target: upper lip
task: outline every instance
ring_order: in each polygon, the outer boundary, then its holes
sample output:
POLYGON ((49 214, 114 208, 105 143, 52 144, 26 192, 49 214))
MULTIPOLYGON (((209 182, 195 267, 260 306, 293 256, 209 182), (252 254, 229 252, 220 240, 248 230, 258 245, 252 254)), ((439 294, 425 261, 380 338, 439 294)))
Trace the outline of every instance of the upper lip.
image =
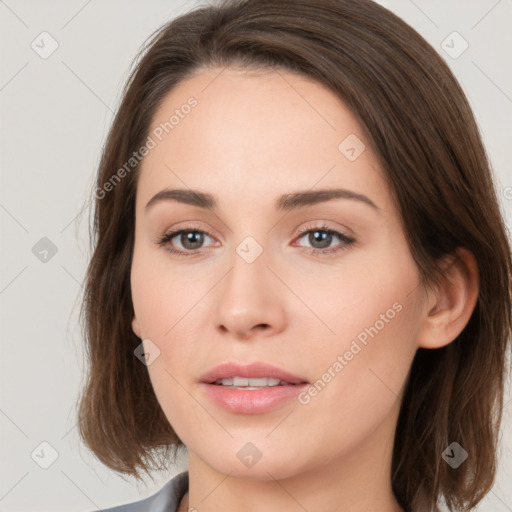
POLYGON ((220 379, 237 377, 254 378, 262 378, 267 377, 272 378, 276 378, 289 383, 294 384, 307 383, 306 379, 292 374, 276 366, 262 362, 246 363, 226 362, 214 367, 200 378, 200 382, 209 383, 213 383, 220 379))

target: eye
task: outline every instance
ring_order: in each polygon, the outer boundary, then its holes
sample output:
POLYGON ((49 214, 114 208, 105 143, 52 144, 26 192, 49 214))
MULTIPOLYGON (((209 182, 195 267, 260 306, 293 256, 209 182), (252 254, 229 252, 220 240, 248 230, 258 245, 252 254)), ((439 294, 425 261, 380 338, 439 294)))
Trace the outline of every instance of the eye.
POLYGON ((199 250, 203 248, 202 247, 206 238, 212 238, 205 232, 200 230, 195 227, 187 227, 168 232, 158 239, 157 244, 166 247, 166 249, 169 253, 178 255, 187 256, 197 255, 199 250), (181 246, 182 247, 177 249, 173 247, 173 240, 174 238, 181 246))
POLYGON ((306 226, 300 230, 301 236, 297 239, 299 240, 307 236, 307 240, 310 244, 310 252, 314 254, 332 254, 344 250, 355 243, 355 239, 344 234, 327 226, 323 225, 318 227, 306 226), (337 246, 331 247, 332 243, 336 238, 341 241, 337 246))

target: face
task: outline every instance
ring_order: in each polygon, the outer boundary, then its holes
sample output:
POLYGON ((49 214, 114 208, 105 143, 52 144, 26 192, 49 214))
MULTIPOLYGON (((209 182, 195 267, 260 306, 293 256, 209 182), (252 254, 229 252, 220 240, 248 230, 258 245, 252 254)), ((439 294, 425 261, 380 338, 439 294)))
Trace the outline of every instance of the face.
POLYGON ((250 72, 232 69, 201 70, 170 92, 154 117, 150 131, 152 146, 143 161, 137 188, 135 242, 131 278, 134 312, 133 329, 152 355, 147 368, 157 399, 174 430, 188 448, 189 456, 219 472, 255 479, 283 478, 357 456, 362 451, 390 445, 406 378, 417 347, 418 326, 425 299, 399 216, 379 163, 354 116, 332 92, 313 80, 285 71, 250 72), (234 388, 202 381, 233 374, 240 377, 274 377, 289 384, 272 387, 273 381, 233 381, 234 388), (241 366, 216 373, 210 372, 225 362, 241 366), (264 363, 278 368, 277 373, 264 366, 245 368, 251 363, 264 363), (154 198, 160 191, 179 189, 186 193, 170 193, 154 198), (210 195, 198 202, 191 190, 210 195), (334 198, 317 192, 341 190, 334 198), (259 389, 237 389, 246 384, 259 389))

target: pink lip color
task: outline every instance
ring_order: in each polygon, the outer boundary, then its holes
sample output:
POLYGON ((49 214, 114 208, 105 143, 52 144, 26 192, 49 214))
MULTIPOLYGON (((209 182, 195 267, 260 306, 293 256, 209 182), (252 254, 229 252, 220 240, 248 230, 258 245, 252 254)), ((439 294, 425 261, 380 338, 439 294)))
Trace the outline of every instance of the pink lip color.
POLYGON ((201 385, 210 399, 219 406, 231 412, 245 414, 260 414, 271 410, 280 404, 296 396, 309 385, 305 379, 291 374, 275 366, 259 362, 248 364, 239 364, 231 362, 227 362, 216 367, 200 378, 201 385), (230 388, 214 384, 215 380, 236 377, 259 378, 266 377, 279 379, 290 383, 290 385, 281 385, 249 390, 230 388))
POLYGON ((221 385, 202 383, 206 393, 217 405, 231 412, 245 414, 257 414, 269 411, 276 407, 283 402, 294 397, 308 386, 308 383, 292 385, 282 385, 253 390, 247 390, 223 387, 221 385))
POLYGON ((231 378, 237 376, 251 378, 264 378, 262 377, 276 378, 294 384, 307 383, 306 379, 292 374, 273 365, 261 362, 256 362, 245 364, 230 362, 226 362, 215 367, 200 378, 200 382, 211 383, 219 379, 226 378, 231 378))

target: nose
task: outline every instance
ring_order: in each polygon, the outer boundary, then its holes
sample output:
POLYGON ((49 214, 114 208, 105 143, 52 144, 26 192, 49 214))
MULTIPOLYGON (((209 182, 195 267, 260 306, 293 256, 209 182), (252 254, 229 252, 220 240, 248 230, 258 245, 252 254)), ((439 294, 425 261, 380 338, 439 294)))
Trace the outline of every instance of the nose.
POLYGON ((231 269, 220 284, 217 298, 216 314, 217 327, 223 335, 229 334, 239 340, 250 340, 256 337, 268 337, 277 334, 285 329, 286 325, 285 291, 282 283, 276 278, 274 269, 269 270, 266 251, 264 250, 258 258, 251 262, 247 261, 237 253, 233 255, 231 269))

